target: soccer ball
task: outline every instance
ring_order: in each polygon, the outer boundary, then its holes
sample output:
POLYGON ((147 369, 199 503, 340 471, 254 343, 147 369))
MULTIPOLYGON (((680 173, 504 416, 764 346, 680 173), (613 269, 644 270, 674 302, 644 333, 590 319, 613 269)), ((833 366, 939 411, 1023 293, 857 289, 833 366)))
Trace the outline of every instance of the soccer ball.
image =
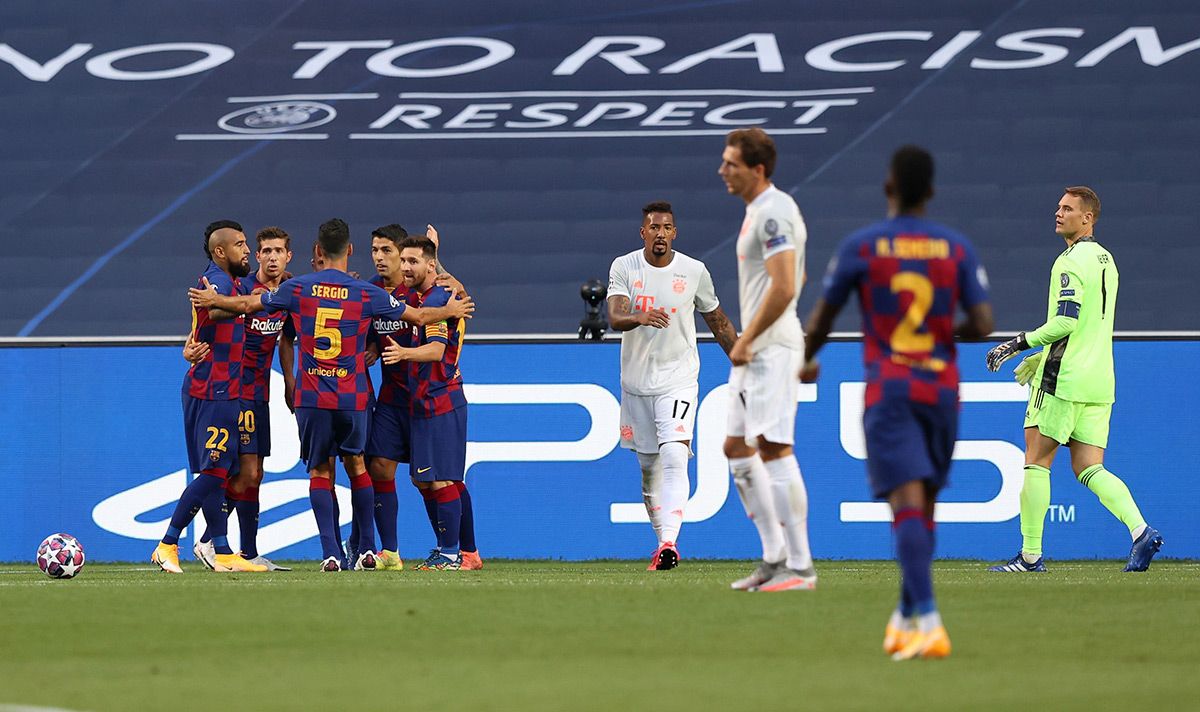
POLYGON ((42 572, 53 578, 69 579, 79 574, 84 566, 85 556, 82 545, 73 537, 64 533, 57 533, 48 537, 39 545, 37 553, 37 563, 42 572))

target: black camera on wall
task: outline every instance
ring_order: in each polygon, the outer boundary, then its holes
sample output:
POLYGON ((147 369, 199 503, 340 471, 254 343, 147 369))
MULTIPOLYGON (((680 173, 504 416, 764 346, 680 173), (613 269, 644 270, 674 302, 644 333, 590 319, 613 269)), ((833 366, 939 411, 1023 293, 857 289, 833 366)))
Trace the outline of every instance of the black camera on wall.
POLYGON ((586 282, 581 286, 581 297, 585 303, 585 317, 580 321, 579 330, 579 340, 602 340, 604 334, 608 327, 604 308, 607 291, 605 284, 601 280, 594 279, 586 282))

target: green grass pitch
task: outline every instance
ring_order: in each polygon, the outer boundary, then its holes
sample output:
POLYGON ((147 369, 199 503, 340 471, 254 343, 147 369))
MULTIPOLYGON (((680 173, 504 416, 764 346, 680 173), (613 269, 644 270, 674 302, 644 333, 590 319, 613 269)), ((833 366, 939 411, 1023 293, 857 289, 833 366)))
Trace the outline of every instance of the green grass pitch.
POLYGON ((747 562, 686 561, 675 572, 647 572, 635 562, 488 561, 484 571, 319 574, 311 561, 293 573, 222 575, 191 565, 182 577, 126 565, 89 565, 75 581, 51 581, 30 565, 0 566, 0 711, 7 705, 34 705, 79 710, 645 710, 1019 710, 1196 709, 1200 685, 1200 563, 1158 561, 1147 574, 1122 574, 1118 562, 1054 562, 1048 575, 991 575, 977 562, 938 562, 934 579, 955 650, 948 660, 893 663, 880 652, 883 628, 895 599, 898 578, 891 562, 818 562, 820 581, 816 592, 754 594, 729 591, 728 582, 750 570, 747 562))

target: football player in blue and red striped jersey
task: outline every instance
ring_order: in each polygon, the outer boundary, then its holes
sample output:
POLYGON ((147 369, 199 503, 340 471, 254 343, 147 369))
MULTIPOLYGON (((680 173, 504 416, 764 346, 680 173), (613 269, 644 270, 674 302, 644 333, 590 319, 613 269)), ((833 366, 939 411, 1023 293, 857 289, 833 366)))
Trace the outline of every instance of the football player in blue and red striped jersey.
POLYGON ((846 237, 828 267, 823 294, 808 321, 806 362, 799 376, 807 383, 817 379, 816 355, 828 337, 835 317, 853 291, 858 294, 863 320, 866 385, 864 420, 868 476, 873 495, 890 503, 901 579, 900 601, 885 630, 884 650, 896 660, 946 657, 952 648, 935 603, 931 571, 934 548, 934 510, 937 494, 946 485, 957 433, 959 401, 955 338, 983 338, 993 326, 985 273, 970 242, 960 234, 925 218, 926 203, 933 196, 933 157, 920 147, 904 146, 893 155, 885 187, 890 217, 846 237), (953 321, 958 305, 966 312, 967 320, 956 327, 953 321))
MULTIPOLYGON (((208 343, 209 349, 204 359, 190 368, 184 380, 182 398, 190 472, 198 475, 188 484, 175 508, 165 535, 152 554, 152 561, 169 573, 182 573, 178 558, 178 538, 202 508, 211 530, 215 554, 214 568, 219 571, 266 571, 266 566, 251 563, 232 552, 227 539, 227 524, 222 491, 227 478, 237 471, 239 450, 238 429, 241 406, 244 321, 241 316, 229 319, 210 305, 193 305, 190 341, 208 343)), ((241 291, 235 280, 249 274, 249 251, 241 224, 223 219, 210 224, 205 231, 204 250, 210 261, 198 284, 213 293, 235 298, 241 291)))
MULTIPOLYGON (((379 533, 381 547, 377 557, 378 568, 382 570, 403 570, 403 563, 398 552, 398 498, 396 493, 395 474, 399 463, 410 462, 410 399, 407 364, 386 364, 382 364, 382 379, 377 402, 373 410, 367 448, 367 463, 375 495, 375 523, 379 533)), ((412 295, 401 273, 400 245, 409 233, 399 224, 390 224, 373 230, 371 254, 377 273, 370 281, 403 303, 413 305, 412 295)), ((380 353, 390 341, 406 346, 411 345, 415 336, 413 326, 403 320, 375 317, 370 330, 370 338, 380 353)))
MULTIPOLYGON (((238 475, 229 479, 226 491, 227 509, 238 512, 242 556, 271 570, 288 570, 261 556, 256 548, 260 505, 258 493, 263 477, 263 464, 271 449, 269 402, 270 376, 278 339, 285 323, 286 313, 278 310, 273 312, 262 312, 245 316, 245 343, 242 368, 242 397, 243 409, 240 419, 240 454, 238 475)), ((286 270, 292 258, 289 234, 281 228, 272 226, 260 229, 256 235, 256 257, 258 269, 238 280, 241 293, 248 294, 256 291, 273 291, 291 275, 286 270)), ((210 531, 206 531, 193 547, 196 557, 212 569, 213 551, 210 531)))
MULTIPOLYGON (((473 511, 464 480, 465 470, 467 407, 458 364, 465 327, 464 319, 453 318, 428 324, 421 328, 411 346, 393 342, 385 348, 382 357, 385 365, 409 363, 408 387, 411 403, 409 470, 413 484, 421 491, 438 544, 417 570, 481 568, 474 538, 473 511)), ((410 236, 401 243, 402 272, 417 305, 424 308, 438 307, 454 301, 451 290, 438 284, 436 246, 427 236, 410 236)))
MULTIPOLYGON (((378 287, 349 276, 346 272, 352 249, 348 226, 337 218, 320 225, 319 252, 326 258, 326 270, 292 278, 278 291, 230 298, 207 289, 188 290, 194 305, 216 307, 243 314, 280 309, 299 316, 298 330, 301 356, 294 404, 301 437, 301 454, 310 472, 310 499, 319 529, 323 552, 322 571, 341 570, 340 544, 332 511, 332 490, 335 456, 340 456, 351 481, 353 515, 364 541, 374 541, 374 493, 363 459, 369 420, 368 405, 372 397, 365 362, 368 328, 372 317, 395 318, 418 324, 433 323, 446 319, 466 317, 474 310, 471 300, 454 300, 440 309, 409 308, 378 287)), ((370 570, 376 566, 373 551, 360 551, 354 568, 370 570)))

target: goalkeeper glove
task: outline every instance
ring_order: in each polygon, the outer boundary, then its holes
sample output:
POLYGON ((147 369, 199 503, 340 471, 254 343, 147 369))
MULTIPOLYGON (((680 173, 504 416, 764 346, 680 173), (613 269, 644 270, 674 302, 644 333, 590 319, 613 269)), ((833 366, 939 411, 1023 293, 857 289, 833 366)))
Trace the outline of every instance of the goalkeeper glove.
POLYGON ((1003 363, 1019 353, 1030 348, 1025 336, 1025 332, 1021 332, 1014 338, 1004 342, 993 348, 987 353, 985 360, 987 369, 992 372, 996 372, 1003 363))
POLYGON ((1035 375, 1041 363, 1044 354, 1041 351, 1022 360, 1015 370, 1015 380, 1022 386, 1028 385, 1035 375))

